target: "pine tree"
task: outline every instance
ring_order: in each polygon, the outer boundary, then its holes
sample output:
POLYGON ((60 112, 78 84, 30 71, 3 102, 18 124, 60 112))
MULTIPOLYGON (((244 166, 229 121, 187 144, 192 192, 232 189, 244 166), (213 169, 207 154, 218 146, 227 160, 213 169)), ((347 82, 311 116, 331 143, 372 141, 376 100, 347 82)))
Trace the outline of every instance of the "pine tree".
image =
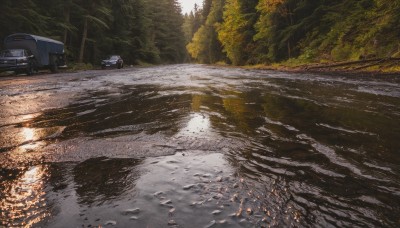
POLYGON ((35 2, 31 0, 15 0, 11 1, 3 1, 0 5, 0 37, 3 38, 13 33, 31 33, 43 35, 46 34, 47 25, 49 18, 39 13, 39 6, 35 4, 35 2))

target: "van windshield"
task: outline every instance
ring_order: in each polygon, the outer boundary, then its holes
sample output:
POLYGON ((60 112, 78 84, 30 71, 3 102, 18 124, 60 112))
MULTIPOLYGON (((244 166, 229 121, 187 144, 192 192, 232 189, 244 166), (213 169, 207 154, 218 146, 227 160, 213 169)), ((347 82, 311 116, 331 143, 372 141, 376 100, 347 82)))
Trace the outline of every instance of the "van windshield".
POLYGON ((13 49, 9 50, 5 50, 0 53, 0 57, 23 57, 24 55, 24 50, 20 49, 13 49))

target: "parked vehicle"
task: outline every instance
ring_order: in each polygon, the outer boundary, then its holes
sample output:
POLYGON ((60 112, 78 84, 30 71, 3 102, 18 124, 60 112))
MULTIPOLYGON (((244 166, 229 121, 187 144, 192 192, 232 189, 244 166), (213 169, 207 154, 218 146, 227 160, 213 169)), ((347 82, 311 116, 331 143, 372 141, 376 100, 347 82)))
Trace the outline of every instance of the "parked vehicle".
POLYGON ((35 59, 33 55, 29 50, 21 49, 8 49, 0 52, 0 69, 3 71, 13 71, 17 73, 23 72, 29 75, 33 74, 34 71, 37 64, 35 59))
POLYGON ((108 67, 113 68, 119 68, 117 69, 123 68, 124 64, 123 59, 118 55, 112 55, 107 58, 108 59, 102 60, 101 65, 102 69, 104 69, 108 67))
POLYGON ((64 43, 44 37, 29 34, 19 33, 8 36, 4 41, 5 50, 1 51, 0 62, 0 71, 14 71, 17 73, 24 72, 29 75, 38 70, 39 69, 49 69, 55 74, 59 68, 66 67, 64 48, 64 43))

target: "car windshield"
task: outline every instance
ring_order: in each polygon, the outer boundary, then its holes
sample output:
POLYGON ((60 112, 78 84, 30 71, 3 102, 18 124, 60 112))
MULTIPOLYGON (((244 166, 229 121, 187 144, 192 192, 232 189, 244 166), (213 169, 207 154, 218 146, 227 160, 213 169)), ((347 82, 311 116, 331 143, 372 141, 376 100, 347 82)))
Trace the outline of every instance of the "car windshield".
POLYGON ((110 55, 109 60, 118 60, 118 56, 111 56, 110 55))
POLYGON ((13 49, 9 50, 5 50, 0 53, 0 57, 23 57, 24 55, 24 50, 18 49, 13 49))

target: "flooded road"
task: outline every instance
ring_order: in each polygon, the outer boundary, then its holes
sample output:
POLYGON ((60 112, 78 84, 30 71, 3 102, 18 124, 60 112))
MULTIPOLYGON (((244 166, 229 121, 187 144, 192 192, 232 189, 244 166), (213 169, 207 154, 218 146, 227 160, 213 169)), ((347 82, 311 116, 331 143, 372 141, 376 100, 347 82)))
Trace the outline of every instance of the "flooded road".
POLYGON ((172 65, 156 67, 84 72, 70 74, 0 77, 0 227, 256 227, 400 227, 400 85, 398 81, 369 78, 296 74, 194 65, 172 65))

